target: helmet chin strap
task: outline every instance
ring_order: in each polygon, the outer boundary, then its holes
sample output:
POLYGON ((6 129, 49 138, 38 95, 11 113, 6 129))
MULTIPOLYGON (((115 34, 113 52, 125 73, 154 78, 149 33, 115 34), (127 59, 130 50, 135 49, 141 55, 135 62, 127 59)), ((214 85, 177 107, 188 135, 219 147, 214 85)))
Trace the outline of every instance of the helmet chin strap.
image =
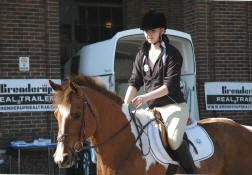
POLYGON ((162 39, 162 34, 160 37, 159 35, 159 40, 154 43, 155 46, 157 43, 161 43, 162 39))
POLYGON ((160 41, 159 39, 158 41, 153 44, 156 45, 156 44, 161 42, 160 41))

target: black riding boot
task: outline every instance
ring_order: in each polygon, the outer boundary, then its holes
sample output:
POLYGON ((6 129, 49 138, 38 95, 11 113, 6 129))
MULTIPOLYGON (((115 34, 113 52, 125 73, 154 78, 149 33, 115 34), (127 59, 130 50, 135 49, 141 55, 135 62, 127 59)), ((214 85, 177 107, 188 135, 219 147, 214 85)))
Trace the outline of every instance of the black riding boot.
POLYGON ((192 156, 189 150, 189 148, 186 142, 183 140, 180 146, 177 150, 174 151, 179 163, 180 163, 181 167, 184 169, 187 174, 197 174, 197 172, 194 162, 192 158, 192 156))

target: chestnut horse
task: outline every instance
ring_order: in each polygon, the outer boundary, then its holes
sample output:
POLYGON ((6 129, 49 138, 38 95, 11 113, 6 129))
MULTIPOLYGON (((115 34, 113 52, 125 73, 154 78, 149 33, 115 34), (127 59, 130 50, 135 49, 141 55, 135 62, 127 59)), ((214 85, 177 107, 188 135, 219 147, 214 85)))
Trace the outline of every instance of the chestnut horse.
MULTIPOLYGON (((69 77, 67 81, 60 85, 50 81, 51 87, 56 91, 55 96, 55 102, 57 105, 55 112, 55 116, 58 121, 58 139, 57 148, 53 158, 60 168, 67 168, 73 165, 76 159, 76 152, 83 148, 83 143, 89 138, 94 146, 97 157, 97 166, 98 174, 105 175, 119 174, 122 175, 164 175, 168 166, 160 164, 149 154, 143 155, 140 148, 136 142, 137 139, 133 129, 128 110, 122 99, 114 93, 108 90, 97 81, 91 78, 84 76, 78 76, 76 77, 69 77)), ((195 163, 199 174, 228 175, 245 175, 252 171, 252 132, 245 127, 229 119, 210 118, 198 121, 198 124, 204 128, 212 139, 214 146, 214 154, 209 158, 195 163)), ((177 173, 183 172, 182 168, 178 168, 177 173)))

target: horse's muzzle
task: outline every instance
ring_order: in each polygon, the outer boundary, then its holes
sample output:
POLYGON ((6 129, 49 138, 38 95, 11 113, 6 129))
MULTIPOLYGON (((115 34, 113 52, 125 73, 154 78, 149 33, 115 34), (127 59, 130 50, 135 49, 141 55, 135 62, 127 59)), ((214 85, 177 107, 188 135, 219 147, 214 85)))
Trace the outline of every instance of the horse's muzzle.
POLYGON ((65 154, 64 153, 63 158, 62 160, 58 160, 54 159, 56 164, 58 164, 58 167, 61 168, 69 168, 73 166, 75 162, 75 157, 72 155, 65 154))

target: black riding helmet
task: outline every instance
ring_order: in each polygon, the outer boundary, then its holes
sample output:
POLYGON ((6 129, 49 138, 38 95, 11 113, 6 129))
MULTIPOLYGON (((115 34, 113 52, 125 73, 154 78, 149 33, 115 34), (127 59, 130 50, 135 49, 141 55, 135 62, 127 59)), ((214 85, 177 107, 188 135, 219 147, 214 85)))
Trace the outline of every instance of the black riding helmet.
POLYGON ((149 11, 144 15, 142 19, 142 23, 140 27, 141 30, 150 30, 156 28, 162 27, 166 29, 167 27, 165 15, 161 12, 159 12, 155 10, 151 10, 149 11))

